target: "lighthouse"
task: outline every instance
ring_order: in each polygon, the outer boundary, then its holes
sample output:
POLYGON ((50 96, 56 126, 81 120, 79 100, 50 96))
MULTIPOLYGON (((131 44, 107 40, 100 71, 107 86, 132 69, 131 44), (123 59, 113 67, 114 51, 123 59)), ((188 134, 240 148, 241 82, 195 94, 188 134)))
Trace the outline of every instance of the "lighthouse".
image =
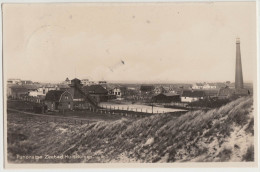
POLYGON ((242 89, 244 88, 243 81, 242 65, 241 58, 240 44, 240 40, 238 37, 236 40, 236 67, 235 71, 236 69, 235 74, 235 89, 237 90, 242 89))

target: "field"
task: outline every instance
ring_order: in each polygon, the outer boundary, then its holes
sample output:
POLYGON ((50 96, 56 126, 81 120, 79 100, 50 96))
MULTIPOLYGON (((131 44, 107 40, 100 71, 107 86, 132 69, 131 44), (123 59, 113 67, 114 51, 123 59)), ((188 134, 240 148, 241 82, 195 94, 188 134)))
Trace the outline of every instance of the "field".
POLYGON ((8 161, 12 163, 54 163, 67 162, 71 163, 80 162, 84 163, 105 162, 176 162, 199 161, 211 162, 216 161, 254 161, 254 120, 252 104, 254 100, 250 97, 244 97, 233 101, 225 106, 205 112, 203 111, 197 111, 189 112, 179 117, 168 114, 162 114, 136 119, 123 117, 113 120, 100 120, 78 125, 54 121, 49 121, 38 119, 34 116, 29 119, 15 113, 8 113, 8 129, 7 133, 8 151, 8 161))

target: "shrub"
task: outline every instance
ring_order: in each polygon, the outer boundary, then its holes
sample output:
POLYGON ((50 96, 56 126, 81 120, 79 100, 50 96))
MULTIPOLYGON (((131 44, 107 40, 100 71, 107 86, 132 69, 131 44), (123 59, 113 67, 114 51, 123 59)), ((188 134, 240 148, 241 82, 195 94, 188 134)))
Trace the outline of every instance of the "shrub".
POLYGON ((219 157, 221 162, 226 161, 227 161, 231 158, 232 150, 230 149, 225 148, 218 154, 218 158, 219 157))
POLYGON ((254 147, 252 144, 249 148, 248 146, 247 152, 243 155, 242 160, 245 161, 254 161, 254 147))
POLYGON ((251 119, 248 125, 245 130, 247 132, 252 134, 253 136, 254 134, 254 118, 251 118, 251 119))

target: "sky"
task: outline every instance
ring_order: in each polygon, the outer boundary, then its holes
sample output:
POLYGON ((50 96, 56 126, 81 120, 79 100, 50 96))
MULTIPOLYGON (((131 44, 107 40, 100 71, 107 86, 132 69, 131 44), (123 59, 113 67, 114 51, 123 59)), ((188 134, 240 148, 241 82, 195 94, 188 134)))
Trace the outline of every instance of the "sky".
POLYGON ((134 82, 198 82, 205 81, 210 82, 235 81, 236 38, 240 37, 243 73, 244 81, 254 81, 256 73, 256 2, 223 2, 203 3, 95 3, 39 4, 3 4, 3 45, 4 73, 5 79, 12 78, 17 78, 43 82, 49 82, 64 81, 67 76, 70 80, 76 77, 81 79, 134 82))

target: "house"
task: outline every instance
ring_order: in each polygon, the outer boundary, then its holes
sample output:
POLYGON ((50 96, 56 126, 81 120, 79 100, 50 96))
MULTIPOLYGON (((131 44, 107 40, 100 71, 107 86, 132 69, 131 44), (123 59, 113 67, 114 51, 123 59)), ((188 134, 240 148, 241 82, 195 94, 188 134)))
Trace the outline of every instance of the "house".
POLYGON ((192 85, 192 89, 203 89, 203 84, 201 83, 197 83, 192 85))
POLYGON ((230 88, 227 86, 225 87, 223 87, 219 89, 217 97, 220 99, 228 99, 232 97, 233 95, 234 97, 235 91, 235 90, 230 88))
POLYGON ((21 79, 8 79, 7 82, 7 84, 16 84, 21 85, 21 79))
POLYGON ((112 95, 115 95, 117 99, 120 99, 125 96, 127 92, 127 88, 125 87, 116 87, 114 88, 110 91, 111 96, 112 95))
POLYGON ((66 81, 61 82, 62 85, 67 85, 71 84, 71 79, 70 81, 68 77, 64 80, 66 81))
POLYGON ((43 85, 45 86, 40 86, 38 89, 38 96, 46 96, 47 93, 52 90, 58 90, 58 87, 53 85, 43 85))
POLYGON ((211 83, 206 83, 204 84, 202 89, 216 89, 217 87, 215 84, 211 83))
POLYGON ((61 84, 57 85, 57 90, 59 90, 66 91, 70 89, 70 86, 66 84, 61 84))
MULTIPOLYGON (((230 89, 232 86, 231 85, 232 83, 229 83, 229 82, 227 83, 226 81, 225 83, 219 82, 219 83, 216 83, 216 89, 221 89, 221 88, 225 88, 227 85, 230 89)), ((233 86, 233 87, 235 87, 233 86)))
POLYGON ((158 94, 165 93, 167 92, 165 88, 162 86, 158 86, 160 87, 156 87, 154 90, 154 94, 158 94))
POLYGON ((84 86, 83 89, 84 93, 89 95, 94 98, 97 102, 104 102, 108 100, 108 91, 100 85, 91 85, 89 86, 84 86))
POLYGON ((82 79, 81 82, 84 86, 94 85, 97 84, 93 81, 88 80, 90 79, 82 79))
POLYGON ((219 90, 215 89, 206 89, 208 90, 204 90, 205 94, 206 97, 211 98, 217 97, 218 93, 219 90))
POLYGON ((105 81, 98 81, 98 84, 102 86, 103 88, 107 89, 107 82, 105 81))
POLYGON ((7 94, 8 98, 19 99, 23 97, 28 95, 28 91, 26 87, 19 85, 15 85, 7 87, 7 94))
POLYGON ((46 106, 47 104, 47 109, 51 111, 60 110, 58 111, 71 110, 73 109, 73 99, 72 94, 67 91, 55 90, 51 90, 46 94, 45 101, 46 106))
POLYGON ((30 91, 29 92, 29 96, 36 97, 43 97, 47 95, 45 94, 49 93, 47 92, 51 90, 55 90, 59 89, 55 86, 50 85, 46 85, 44 86, 40 86, 36 89, 34 89, 30 91))
POLYGON ((34 85, 22 85, 26 88, 27 88, 29 95, 30 96, 36 97, 38 94, 38 87, 40 86, 34 85))
POLYGON ((204 91, 194 90, 184 90, 181 96, 181 102, 192 102, 197 101, 201 99, 204 99, 205 95, 204 91))
POLYGON ((167 103, 176 102, 180 102, 180 96, 179 94, 171 93, 162 93, 157 95, 153 97, 152 96, 152 101, 155 103, 167 103))
POLYGON ((103 84, 107 84, 107 82, 105 81, 98 81, 98 84, 102 85, 103 84))
POLYGON ((212 83, 208 83, 204 82, 205 83, 197 83, 192 85, 192 89, 206 89, 204 90, 211 89, 217 89, 217 88, 216 84, 212 83))
POLYGON ((22 80, 21 83, 23 85, 33 84, 34 83, 30 80, 22 80))

